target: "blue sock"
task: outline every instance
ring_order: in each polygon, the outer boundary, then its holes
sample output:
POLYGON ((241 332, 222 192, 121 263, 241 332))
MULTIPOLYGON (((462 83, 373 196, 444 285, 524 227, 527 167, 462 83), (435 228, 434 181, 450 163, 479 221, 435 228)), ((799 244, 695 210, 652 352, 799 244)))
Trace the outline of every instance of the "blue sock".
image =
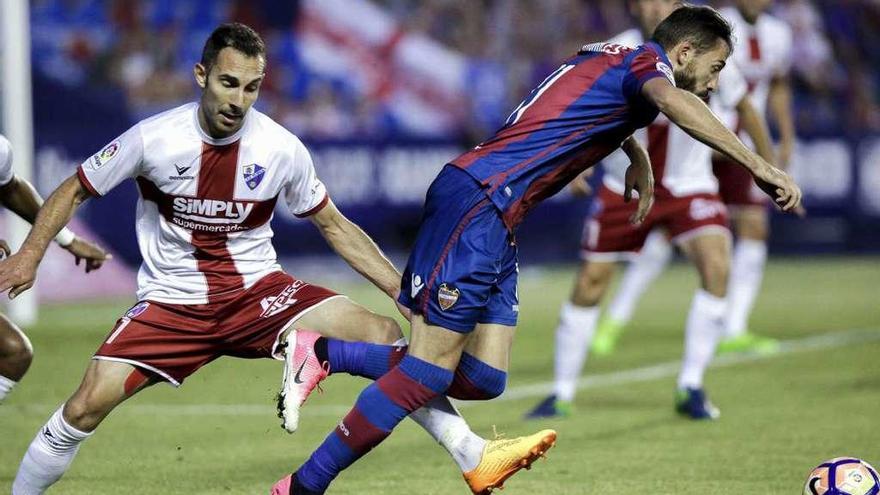
POLYGON ((362 391, 354 407, 304 464, 295 472, 295 477, 305 489, 322 494, 339 473, 380 443, 390 434, 394 427, 413 411, 421 407, 431 399, 443 393, 452 381, 453 372, 414 357, 406 355, 398 365, 362 391))
POLYGON ((356 342, 351 342, 328 338, 326 338, 327 359, 330 364, 330 373, 344 373, 376 380, 398 364, 405 354, 407 347, 356 342))
POLYGON ((497 397, 502 394, 505 388, 507 376, 506 372, 491 366, 469 354, 463 353, 455 373, 453 381, 446 394, 451 397, 462 400, 487 400, 497 397))

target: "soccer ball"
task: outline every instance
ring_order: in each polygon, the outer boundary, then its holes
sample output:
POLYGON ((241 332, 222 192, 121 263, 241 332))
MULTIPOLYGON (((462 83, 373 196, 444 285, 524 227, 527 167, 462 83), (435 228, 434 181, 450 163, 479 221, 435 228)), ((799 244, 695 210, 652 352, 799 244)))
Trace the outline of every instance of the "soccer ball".
POLYGON ((841 457, 832 459, 822 463, 812 471, 807 479, 803 493, 805 495, 880 495, 880 479, 876 470, 866 462, 856 458, 841 457))

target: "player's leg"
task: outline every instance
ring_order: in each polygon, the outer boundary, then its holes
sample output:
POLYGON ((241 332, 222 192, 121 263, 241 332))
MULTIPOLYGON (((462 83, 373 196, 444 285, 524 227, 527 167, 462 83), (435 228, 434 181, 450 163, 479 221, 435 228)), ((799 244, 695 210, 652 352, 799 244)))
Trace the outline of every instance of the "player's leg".
POLYGON ((562 306, 556 332, 554 393, 543 400, 527 414, 527 418, 549 417, 570 414, 576 390, 577 381, 582 371, 600 315, 600 303, 611 281, 617 261, 631 258, 640 249, 652 227, 650 218, 640 227, 633 226, 628 220, 636 208, 635 202, 626 203, 620 195, 603 186, 597 198, 597 213, 586 220, 583 232, 581 257, 584 261, 579 270, 571 298, 562 306))
POLYGON ((730 274, 728 285, 728 307, 725 326, 725 335, 719 347, 719 352, 753 351, 771 353, 778 349, 778 342, 773 339, 757 336, 748 331, 748 319, 761 284, 767 253, 766 243, 769 231, 769 222, 766 196, 758 189, 749 173, 736 164, 725 160, 715 160, 713 164, 713 170, 719 181, 719 194, 730 210, 733 229, 737 237, 733 250, 730 274))
POLYGON ((31 343, 24 333, 5 315, 0 314, 0 403, 10 393, 12 389, 23 377, 31 364, 33 356, 33 351, 31 343))
POLYGON ((685 346, 682 366, 677 383, 676 407, 679 413, 695 419, 713 419, 718 417, 719 413, 717 409, 706 397, 703 385, 704 374, 715 353, 716 347, 723 334, 723 320, 726 309, 726 291, 729 266, 730 238, 729 233, 719 225, 717 229, 708 229, 681 242, 683 249, 689 256, 699 272, 701 284, 695 293, 686 321, 685 336, 685 346))
POLYGON ((339 473, 382 442, 405 417, 444 392, 449 387, 468 335, 425 323, 422 318, 414 317, 412 324, 412 338, 407 355, 401 360, 400 364, 362 391, 353 408, 311 456, 294 474, 288 483, 293 483, 289 493, 297 495, 319 494, 324 492, 339 473))
MULTIPOLYGON (((516 327, 491 323, 477 325, 468 341, 451 385, 447 392, 448 396, 464 400, 487 400, 501 395, 505 387, 510 358, 510 354, 516 327)), ((522 437, 487 440, 478 452, 477 462, 471 469, 464 472, 464 477, 473 493, 487 493, 493 489, 502 487, 504 482, 523 468, 529 468, 534 461, 541 457, 555 444, 556 432, 552 430, 542 430, 534 434, 522 437)))
MULTIPOLYGON (((407 346, 399 326, 394 319, 379 315, 344 297, 335 297, 309 311, 295 322, 296 327, 310 330, 296 330, 293 344, 304 349, 303 356, 314 355, 318 363, 328 363, 330 374, 345 373, 376 380, 396 366, 407 352, 407 346)), ((410 417, 423 428, 441 445, 446 449, 462 471, 467 472, 473 470, 477 465, 486 442, 471 430, 467 423, 446 396, 438 396, 423 407, 411 413, 410 417)))
POLYGON ((118 405, 144 388, 160 380, 157 376, 126 363, 100 360, 92 360, 78 389, 51 417, 39 431, 26 452, 18 470, 12 489, 13 495, 32 495, 41 494, 50 486, 60 479, 72 463, 81 443, 91 435, 103 419, 118 405))
POLYGON ((569 415, 571 411, 577 388, 577 382, 582 373, 600 314, 600 304, 611 282, 615 269, 615 262, 602 258, 582 262, 578 273, 570 300, 562 306, 555 334, 554 373, 554 393, 545 399, 527 414, 527 418, 536 418, 569 415))
POLYGON ((761 336, 749 332, 748 320, 761 286, 767 255, 767 242, 769 230, 768 212, 765 206, 745 205, 734 209, 732 216, 734 228, 737 235, 737 240, 734 246, 728 292, 729 302, 724 339, 719 349, 722 352, 752 351, 770 353, 778 350, 778 342, 774 339, 761 336))
POLYGON ((673 248, 664 229, 654 229, 649 235, 643 247, 639 253, 627 266, 615 294, 608 307, 606 314, 600 319, 591 348, 592 353, 598 356, 607 355, 612 353, 620 336, 631 318, 637 303, 645 291, 664 270, 672 258, 673 248))

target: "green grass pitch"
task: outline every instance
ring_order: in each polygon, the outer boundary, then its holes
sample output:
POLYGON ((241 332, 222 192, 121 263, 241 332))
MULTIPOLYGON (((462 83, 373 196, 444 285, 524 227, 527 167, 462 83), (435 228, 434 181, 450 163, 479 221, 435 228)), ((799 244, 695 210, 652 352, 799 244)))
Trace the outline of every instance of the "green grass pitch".
MULTIPOLYGON (((532 271, 521 280, 521 323, 513 354, 507 399, 468 405, 461 410, 476 431, 490 437, 494 427, 510 437, 549 427, 559 430, 559 441, 547 459, 509 480, 504 494, 796 494, 813 465, 827 458, 853 454, 880 465, 880 258, 810 258, 771 262, 752 320, 752 329, 795 343, 786 353, 765 359, 735 360, 709 370, 706 388, 723 413, 720 422, 699 424, 677 418, 672 411, 674 372, 646 373, 639 378, 615 382, 632 370, 675 361, 681 356, 683 325, 696 278, 689 266, 675 265, 648 293, 616 355, 588 361, 586 376, 598 377, 579 393, 575 417, 545 422, 524 422, 521 415, 539 399, 541 385, 552 378, 553 335, 558 308, 571 289, 572 267, 532 271)), ((208 365, 178 389, 162 385, 149 389, 116 410, 83 446, 71 470, 49 494, 266 494, 274 481, 299 465, 349 408, 366 381, 337 375, 325 382, 325 393, 309 400, 296 435, 284 434, 274 416, 273 401, 281 371, 278 362, 227 359, 208 365)), ((29 331, 37 355, 29 374, 0 408, 0 492, 8 492, 20 459, 36 430, 77 385, 89 357, 131 300, 85 305, 43 307, 41 324, 29 331)), ((469 494, 451 458, 411 422, 406 422, 386 442, 340 477, 329 494, 469 494)), ((374 309, 391 314, 393 307, 374 289, 359 285, 336 287, 374 309)))

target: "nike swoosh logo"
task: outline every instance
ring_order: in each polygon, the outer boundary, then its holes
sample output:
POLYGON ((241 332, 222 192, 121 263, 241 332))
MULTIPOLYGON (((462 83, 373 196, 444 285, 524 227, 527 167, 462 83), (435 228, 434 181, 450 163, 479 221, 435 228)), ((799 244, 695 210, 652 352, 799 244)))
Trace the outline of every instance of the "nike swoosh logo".
POLYGON ((294 381, 296 384, 300 384, 304 383, 301 379, 301 373, 303 370, 306 363, 307 358, 302 361, 302 362, 294 377, 294 381))
POLYGON ((175 165, 176 170, 177 168, 178 175, 182 175, 186 172, 192 167, 190 166, 182 167, 175 165))

